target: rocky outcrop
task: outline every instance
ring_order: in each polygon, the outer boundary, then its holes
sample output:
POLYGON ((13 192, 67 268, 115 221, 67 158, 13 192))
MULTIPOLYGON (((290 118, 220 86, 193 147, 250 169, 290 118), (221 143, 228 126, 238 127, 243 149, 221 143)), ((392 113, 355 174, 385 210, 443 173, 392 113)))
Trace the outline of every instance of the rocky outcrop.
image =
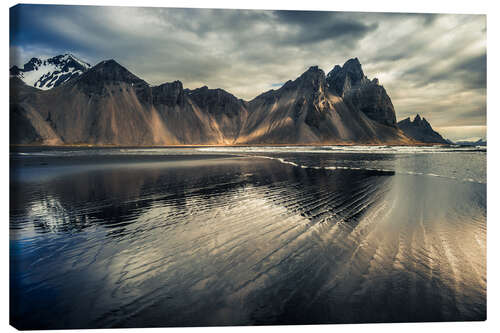
POLYGON ((343 66, 335 65, 333 69, 329 72, 327 80, 331 89, 341 97, 344 97, 346 93, 352 89, 360 86, 369 82, 368 78, 365 76, 358 58, 353 58, 345 62, 343 66))
POLYGON ((248 103, 238 98, 222 89, 210 89, 206 86, 193 90, 186 90, 187 95, 199 109, 207 113, 214 121, 222 135, 226 143, 235 143, 248 119, 248 103))
POLYGON ((206 85, 200 88, 192 90, 186 89, 186 92, 190 99, 194 101, 198 107, 205 110, 211 114, 216 115, 226 115, 229 117, 234 117, 239 115, 242 110, 246 108, 246 103, 242 100, 227 92, 222 89, 209 89, 206 85))
POLYGON ((342 67, 337 65, 328 73, 327 80, 330 91, 335 94, 343 98, 344 102, 351 108, 361 111, 371 119, 383 124, 390 126, 396 126, 396 117, 394 108, 391 100, 383 86, 379 85, 378 79, 369 80, 365 75, 358 59, 354 58, 347 61, 342 67))
POLYGON ((327 77, 323 71, 316 66, 310 68, 295 80, 286 82, 280 89, 268 91, 247 102, 240 99, 221 89, 198 88, 193 90, 185 89, 179 80, 153 87, 113 60, 103 61, 76 78, 49 90, 44 91, 27 86, 15 76, 11 80, 11 113, 17 133, 11 137, 11 143, 74 144, 150 145, 241 144, 409 144, 416 143, 390 122, 381 110, 379 98, 383 93, 377 93, 378 82, 368 80, 364 75, 358 62, 355 58, 327 77), (343 87, 337 91, 332 82, 343 87))
POLYGON ((181 107, 185 105, 186 101, 185 95, 182 83, 179 81, 175 81, 170 83, 165 83, 158 86, 152 87, 151 91, 152 95, 152 103, 155 105, 162 105, 173 106, 177 105, 181 106, 181 107))
POLYGON ((431 143, 448 144, 448 141, 443 138, 438 132, 434 131, 428 121, 424 118, 422 118, 417 114, 412 122, 410 117, 407 118, 398 122, 398 127, 408 136, 420 142, 431 143))

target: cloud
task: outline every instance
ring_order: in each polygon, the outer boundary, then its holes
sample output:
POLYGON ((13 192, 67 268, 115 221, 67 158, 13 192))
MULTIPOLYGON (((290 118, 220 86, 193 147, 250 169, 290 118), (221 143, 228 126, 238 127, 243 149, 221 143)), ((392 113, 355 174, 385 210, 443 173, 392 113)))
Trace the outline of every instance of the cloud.
POLYGON ((276 87, 277 83, 296 78, 310 66, 317 65, 327 73, 337 64, 342 64, 349 58, 358 56, 369 78, 378 77, 391 97, 399 119, 421 112, 435 127, 484 125, 486 120, 486 17, 482 15, 470 15, 281 11, 209 9, 69 6, 19 5, 11 9, 11 61, 21 64, 33 56, 48 56, 70 51, 92 64, 112 57, 137 75, 154 85, 180 79, 187 88, 196 88, 203 85, 222 88, 241 98, 250 99, 263 92, 276 87))
POLYGON ((407 70, 404 74, 416 80, 419 84, 424 86, 437 83, 441 81, 459 83, 466 89, 482 89, 486 88, 486 53, 478 55, 473 55, 466 57, 458 58, 457 62, 449 64, 445 62, 441 64, 438 62, 429 66, 428 64, 421 64, 407 70))
POLYGON ((275 11, 274 14, 280 24, 286 27, 286 34, 278 41, 283 44, 306 45, 324 41, 337 42, 343 47, 352 47, 369 32, 377 29, 378 25, 377 23, 368 24, 364 22, 356 15, 352 16, 346 13, 336 12, 308 11, 285 11, 275 11))

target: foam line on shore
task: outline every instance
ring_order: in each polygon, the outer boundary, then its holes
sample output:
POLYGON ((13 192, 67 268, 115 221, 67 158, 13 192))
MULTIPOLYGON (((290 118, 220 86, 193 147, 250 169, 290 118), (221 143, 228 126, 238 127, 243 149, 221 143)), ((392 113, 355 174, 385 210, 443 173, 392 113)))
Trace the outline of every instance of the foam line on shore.
POLYGON ((425 173, 409 171, 405 172, 393 170, 386 169, 364 168, 357 167, 339 166, 327 166, 329 167, 311 166, 298 164, 294 162, 288 161, 283 158, 259 155, 246 155, 242 154, 237 156, 254 157, 274 160, 284 164, 286 164, 305 169, 326 170, 346 170, 367 171, 386 172, 384 173, 393 172, 396 174, 405 175, 412 175, 432 177, 436 177, 466 182, 482 184, 486 184, 486 183, 471 178, 467 178, 461 179, 456 177, 440 175, 432 173, 425 173))

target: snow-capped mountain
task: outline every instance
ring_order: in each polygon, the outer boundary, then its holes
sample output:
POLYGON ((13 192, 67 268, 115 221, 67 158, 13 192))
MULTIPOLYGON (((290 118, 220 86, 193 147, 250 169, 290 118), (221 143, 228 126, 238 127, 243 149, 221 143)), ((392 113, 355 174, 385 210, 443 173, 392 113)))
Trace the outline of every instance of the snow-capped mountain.
POLYGON ((65 54, 45 59, 33 58, 21 68, 14 66, 10 69, 10 75, 19 77, 22 80, 28 85, 44 90, 52 89, 73 78, 80 75, 92 66, 71 54, 65 54))

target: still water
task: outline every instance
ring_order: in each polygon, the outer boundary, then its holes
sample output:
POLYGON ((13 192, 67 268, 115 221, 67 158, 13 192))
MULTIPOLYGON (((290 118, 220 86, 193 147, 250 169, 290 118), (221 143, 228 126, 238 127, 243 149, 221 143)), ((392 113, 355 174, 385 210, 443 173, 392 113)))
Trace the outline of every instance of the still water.
POLYGON ((486 320, 486 154, 484 149, 400 148, 288 148, 254 148, 77 149, 25 148, 11 152, 10 257, 11 323, 19 329, 234 325, 486 320))

